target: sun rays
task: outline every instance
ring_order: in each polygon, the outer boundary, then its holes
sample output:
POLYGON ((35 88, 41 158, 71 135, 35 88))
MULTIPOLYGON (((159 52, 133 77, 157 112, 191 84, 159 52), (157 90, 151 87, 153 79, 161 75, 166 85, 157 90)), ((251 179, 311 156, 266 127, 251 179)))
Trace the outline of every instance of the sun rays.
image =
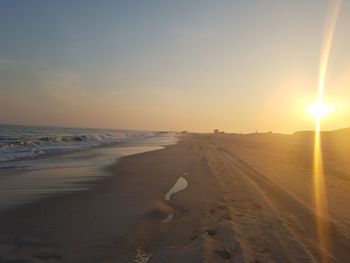
POLYGON ((325 84, 326 80, 329 57, 333 39, 336 24, 341 4, 341 0, 331 1, 330 13, 328 22, 326 26, 325 38, 323 42, 323 47, 321 53, 318 83, 317 102, 309 107, 309 114, 315 117, 314 157, 313 160, 313 188, 314 204, 316 212, 316 225, 320 248, 321 256, 321 262, 325 263, 330 261, 330 254, 329 233, 325 219, 327 216, 328 211, 327 206, 327 195, 322 153, 321 128, 321 122, 322 118, 333 111, 333 106, 329 104, 324 103, 325 84))

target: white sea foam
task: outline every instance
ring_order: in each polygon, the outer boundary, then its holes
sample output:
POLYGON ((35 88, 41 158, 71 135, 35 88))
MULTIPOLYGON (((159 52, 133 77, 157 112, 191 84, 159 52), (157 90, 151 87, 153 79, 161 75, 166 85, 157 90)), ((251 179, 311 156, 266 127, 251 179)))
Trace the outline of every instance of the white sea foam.
POLYGON ((83 149, 117 144, 125 142, 129 142, 147 140, 151 141, 153 138, 165 137, 165 134, 157 132, 143 131, 112 130, 92 129, 62 128, 40 127, 18 126, 0 125, 0 169, 4 162, 23 159, 74 151, 83 149))
POLYGON ((167 133, 135 131, 85 131, 79 130, 79 134, 72 134, 75 130, 68 134, 63 135, 51 134, 44 136, 36 129, 27 135, 24 131, 14 132, 2 132, 0 124, 1 157, 9 158, 0 162, 0 210, 16 205, 34 201, 50 194, 84 190, 92 186, 86 182, 111 175, 104 167, 115 163, 121 157, 163 149, 165 145, 174 144, 177 140, 173 133, 167 133), (111 145, 107 147, 97 147, 103 145, 111 145))

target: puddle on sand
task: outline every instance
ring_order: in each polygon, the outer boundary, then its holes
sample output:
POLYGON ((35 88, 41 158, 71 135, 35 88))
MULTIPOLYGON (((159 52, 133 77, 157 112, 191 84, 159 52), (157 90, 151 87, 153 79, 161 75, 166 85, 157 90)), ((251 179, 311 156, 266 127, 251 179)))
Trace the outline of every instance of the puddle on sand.
MULTIPOLYGON (((167 192, 165 196, 165 200, 169 201, 172 195, 180 191, 185 189, 188 185, 188 181, 183 177, 179 177, 178 179, 172 188, 167 192)), ((183 174, 186 175, 187 175, 187 173, 183 174)))
POLYGON ((174 217, 174 214, 169 214, 166 218, 162 220, 162 223, 168 223, 172 221, 174 217))
MULTIPOLYGON (((178 179, 172 188, 166 193, 165 198, 166 201, 169 201, 172 195, 180 191, 185 189, 188 185, 188 181, 183 177, 179 177, 178 179)), ((174 218, 174 214, 169 214, 166 218, 162 220, 162 223, 167 223, 171 222, 174 218)), ((187 173, 182 174, 187 177, 188 173, 187 173)))
MULTIPOLYGON (((172 188, 166 193, 165 198, 166 201, 169 201, 172 195, 180 191, 185 189, 188 185, 188 181, 183 177, 179 177, 178 179, 172 188)), ((152 253, 147 253, 140 249, 137 249, 136 254, 133 260, 133 263, 148 263, 152 255, 152 253)), ((172 213, 162 220, 161 222, 166 224, 167 223, 171 222, 174 218, 174 214, 172 213)), ((183 176, 188 176, 188 173, 184 173, 183 176)))

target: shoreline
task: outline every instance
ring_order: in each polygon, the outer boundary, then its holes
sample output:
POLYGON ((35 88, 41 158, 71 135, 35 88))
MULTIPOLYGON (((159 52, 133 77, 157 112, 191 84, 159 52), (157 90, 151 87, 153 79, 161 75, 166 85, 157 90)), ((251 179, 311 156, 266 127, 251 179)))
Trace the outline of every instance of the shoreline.
POLYGON ((25 203, 35 202, 53 194, 66 193, 87 190, 88 182, 98 180, 111 175, 105 168, 105 167, 118 162, 121 157, 163 149, 165 146, 175 144, 178 138, 174 135, 165 138, 161 137, 151 140, 142 140, 130 142, 124 142, 120 144, 83 149, 67 153, 62 153, 55 155, 24 160, 14 161, 15 165, 21 167, 25 167, 22 169, 6 169, 1 170, 0 185, 0 211, 25 203))
MULTIPOLYGON (((102 247, 106 250, 100 260, 108 260, 108 255, 116 249, 109 248, 119 236, 125 242, 123 236, 127 234, 128 229, 147 213, 155 208, 157 201, 146 195, 147 191, 141 189, 143 185, 132 183, 139 178, 128 178, 120 170, 134 160, 143 159, 149 159, 148 155, 162 155, 162 151, 170 150, 178 144, 174 144, 158 150, 121 157, 118 162, 104 167, 103 169, 112 175, 87 182, 89 189, 82 191, 67 193, 61 193, 50 195, 46 198, 33 203, 23 204, 0 212, 0 260, 40 260, 37 262, 46 262, 43 258, 54 260, 58 262, 98 262, 94 255, 100 253, 96 251, 90 253, 93 249, 85 251, 87 247, 95 247, 97 251, 102 247), (128 192, 132 192, 132 187, 138 187, 141 198, 136 196, 132 197, 131 193, 125 193, 125 189, 129 189, 128 192), (107 226, 115 225, 115 232, 107 226), (142 207, 137 206, 142 202, 142 207), (115 189, 110 188, 115 185, 115 189), (85 242, 85 246, 80 244, 85 242), (91 209, 92 214, 88 213, 91 209), (96 227, 99 231, 95 232, 96 227)), ((134 258, 136 251, 125 254, 124 258, 134 258)), ((153 190, 150 183, 149 189, 153 190)), ((163 185, 162 191, 166 189, 163 185)), ((144 180, 149 181, 144 176, 144 180)))

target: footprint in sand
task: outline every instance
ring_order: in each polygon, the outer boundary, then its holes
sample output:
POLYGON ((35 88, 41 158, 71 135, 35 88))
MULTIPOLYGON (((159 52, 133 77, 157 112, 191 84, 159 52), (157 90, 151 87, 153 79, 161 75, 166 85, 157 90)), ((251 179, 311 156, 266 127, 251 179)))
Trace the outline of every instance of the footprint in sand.
POLYGON ((219 232, 215 229, 210 228, 206 230, 207 234, 210 236, 214 236, 219 232))
POLYGON ((139 248, 138 250, 137 248, 136 254, 133 260, 134 263, 144 263, 149 262, 150 259, 153 253, 147 253, 139 248))

